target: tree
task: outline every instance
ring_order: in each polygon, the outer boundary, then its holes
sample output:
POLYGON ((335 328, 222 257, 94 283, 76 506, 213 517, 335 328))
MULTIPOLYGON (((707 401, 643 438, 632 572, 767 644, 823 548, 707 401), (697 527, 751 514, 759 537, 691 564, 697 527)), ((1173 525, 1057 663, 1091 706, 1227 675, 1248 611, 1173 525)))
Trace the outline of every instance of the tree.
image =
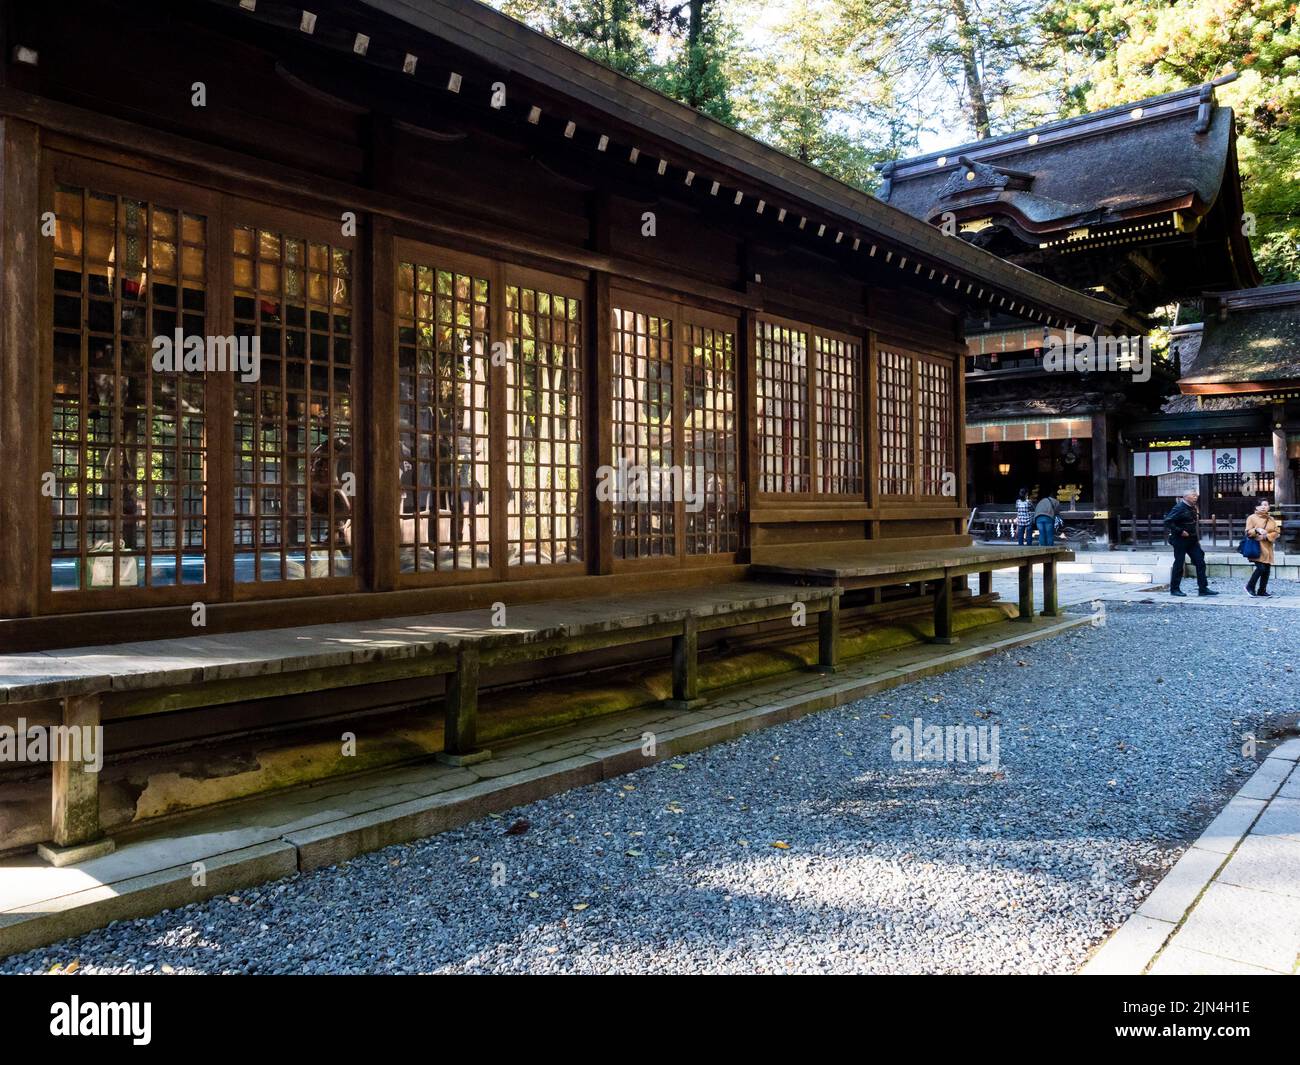
POLYGON ((845 23, 854 36, 851 47, 862 65, 889 80, 894 96, 916 114, 916 128, 949 116, 959 117, 974 139, 981 139, 1034 122, 1052 109, 1050 105, 1035 101, 1040 92, 1025 90, 1042 61, 1041 37, 1033 17, 1040 4, 1037 0, 842 0, 845 23))
POLYGON ((502 0, 500 7, 503 12, 601 62, 619 72, 653 84, 660 79, 660 70, 654 61, 652 28, 661 16, 655 0, 502 0))
POLYGON ((682 3, 660 9, 660 25, 681 41, 681 49, 665 80, 665 91, 683 102, 723 122, 734 123, 729 72, 735 56, 734 34, 723 20, 719 0, 686 0, 682 3))
POLYGON ((1080 78, 1064 100, 1070 114, 1112 106, 1204 83, 1229 72, 1238 72, 1239 79, 1218 89, 1218 100, 1234 108, 1247 217, 1241 222, 1252 235, 1256 259, 1267 283, 1287 281, 1300 277, 1300 38, 1300 25, 1294 0, 1183 0, 1173 5, 1160 0, 1056 0, 1047 6, 1038 20, 1050 45, 1084 60, 1080 78))
POLYGON ((728 72, 734 46, 733 33, 722 17, 722 0, 681 0, 675 4, 663 0, 499 0, 502 11, 614 69, 727 123, 733 122, 728 72))
POLYGON ((791 0, 782 21, 773 29, 768 46, 740 61, 736 79, 735 108, 741 128, 765 142, 852 185, 868 190, 876 182, 874 163, 897 155, 909 134, 886 82, 860 60, 837 0, 791 0))

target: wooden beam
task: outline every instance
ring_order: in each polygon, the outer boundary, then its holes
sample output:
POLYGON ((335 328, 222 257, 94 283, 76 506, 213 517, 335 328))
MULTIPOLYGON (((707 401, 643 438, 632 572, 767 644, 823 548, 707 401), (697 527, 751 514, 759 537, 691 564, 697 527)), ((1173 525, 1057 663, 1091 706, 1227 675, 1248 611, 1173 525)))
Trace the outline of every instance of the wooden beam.
POLYGON ((681 632, 672 638, 672 652, 673 697, 665 702, 671 709, 686 710, 700 705, 703 701, 699 696, 698 651, 698 621, 693 615, 684 621, 681 632))
POLYGON ((609 274, 595 273, 590 284, 588 339, 587 380, 594 383, 595 388, 587 387, 586 396, 595 398, 588 405, 585 422, 588 442, 586 471, 587 510, 596 520, 587 522, 584 534, 587 540, 586 551, 591 574, 612 575, 614 564, 613 539, 613 503, 609 500, 598 500, 596 492, 598 481, 596 474, 600 466, 612 463, 613 449, 612 411, 613 407, 612 374, 612 305, 609 274))
POLYGON ((936 590, 934 598, 934 635, 931 642, 942 644, 951 644, 957 642, 953 632, 953 579, 949 576, 945 576, 936 583, 936 590))
POLYGON ((819 671, 823 673, 834 673, 840 671, 839 656, 839 638, 840 596, 836 595, 829 600, 826 609, 819 614, 819 671))
POLYGON ((52 238, 41 236, 40 214, 39 133, 36 125, 6 117, 0 126, 0 456, 0 529, 0 617, 26 617, 37 613, 41 572, 33 561, 40 556, 41 531, 49 516, 50 500, 41 494, 41 475, 48 470, 50 437, 44 428, 50 399, 44 390, 48 320, 39 297, 43 266, 50 261, 52 238))
POLYGON ((992 570, 979 571, 979 595, 984 596, 992 594, 992 570))
MULTIPOLYGON (((367 535, 362 537, 371 589, 388 592, 397 586, 399 565, 399 456, 397 444, 397 390, 393 295, 396 287, 393 225, 384 216, 371 216, 365 253, 371 296, 371 313, 366 317, 368 368, 365 468, 356 472, 362 480, 357 494, 365 499, 361 511, 368 519, 367 535)), ((355 552, 358 537, 354 522, 353 543, 355 552)))
POLYGON ((1031 563, 1019 566, 1019 614, 1014 620, 1022 622, 1033 622, 1033 568, 1031 563))
POLYGON ((478 644, 468 643, 458 650, 456 671, 449 678, 445 700, 444 746, 440 760, 457 765, 462 765, 486 759, 491 752, 477 750, 478 696, 480 665, 478 644))
POLYGON ((1049 558, 1043 561, 1043 605, 1042 616, 1051 617, 1060 616, 1061 612, 1058 601, 1057 565, 1055 558, 1049 558))
MULTIPOLYGON (((88 762, 54 757, 52 781, 52 838, 57 847, 73 847, 93 842, 102 836, 99 815, 99 771, 88 771, 88 762)), ((100 694, 94 693, 88 695, 68 697, 63 700, 62 724, 66 730, 76 730, 82 733, 100 728, 100 694)))

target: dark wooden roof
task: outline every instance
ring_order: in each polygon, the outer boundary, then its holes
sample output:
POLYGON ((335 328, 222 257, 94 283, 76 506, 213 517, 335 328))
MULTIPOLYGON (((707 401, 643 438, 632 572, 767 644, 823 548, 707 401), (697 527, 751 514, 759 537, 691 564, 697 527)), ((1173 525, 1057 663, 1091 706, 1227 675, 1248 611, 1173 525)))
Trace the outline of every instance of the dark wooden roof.
POLYGON ((1000 294, 1026 302, 1039 318, 1112 326, 1123 312, 1112 304, 1071 289, 941 233, 917 219, 612 70, 474 0, 352 0, 358 6, 414 28, 501 72, 511 82, 511 92, 537 90, 539 101, 563 101, 567 114, 590 139, 593 131, 639 147, 646 156, 668 160, 677 175, 687 166, 697 171, 701 182, 718 180, 723 188, 720 204, 741 191, 747 207, 765 196, 773 207, 807 212, 810 235, 826 222, 828 245, 842 227, 846 237, 877 241, 898 260, 952 272, 1000 294))
POLYGON ((1180 377, 1179 388, 1185 394, 1261 392, 1300 386, 1300 284, 1288 284, 1215 294, 1206 297, 1206 316, 1200 348, 1190 368, 1180 377))
POLYGON ((934 217, 955 194, 986 185, 986 178, 967 183, 963 178, 970 166, 961 159, 1000 169, 1012 169, 1028 175, 1027 189, 1007 189, 1001 196, 1003 206, 1020 214, 1027 229, 1040 232, 1111 220, 1132 219, 1181 203, 1202 213, 1220 194, 1233 133, 1232 110, 1211 104, 1208 119, 1201 132, 1201 89, 1195 88, 1048 124, 1037 128, 897 161, 884 169, 888 186, 881 189, 881 199, 918 217, 934 217))
POLYGON ((1242 208, 1233 112, 1216 104, 1212 83, 998 137, 884 164, 881 199, 935 225, 948 211, 967 224, 970 240, 1071 287, 1103 290, 1107 297, 1143 313, 1172 299, 1193 297, 1204 290, 1240 288, 1258 283, 1259 276, 1241 224, 1242 208), (1127 262, 1126 251, 1140 251, 1151 263, 1144 269, 1127 262))

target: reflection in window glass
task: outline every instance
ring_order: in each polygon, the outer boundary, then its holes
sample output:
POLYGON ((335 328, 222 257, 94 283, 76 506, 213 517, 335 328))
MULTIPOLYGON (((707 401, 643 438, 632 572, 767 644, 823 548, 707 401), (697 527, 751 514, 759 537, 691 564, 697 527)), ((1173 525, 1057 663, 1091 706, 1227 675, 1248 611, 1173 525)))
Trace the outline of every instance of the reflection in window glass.
POLYGON ((863 493, 860 367, 860 346, 844 340, 816 334, 817 471, 816 493, 859 496, 863 493))
POLYGON ((918 364, 920 377, 921 429, 921 496, 937 496, 955 493, 953 452, 952 383, 953 370, 951 364, 922 359, 918 364))
POLYGON ((439 268, 432 263, 399 262, 397 296, 397 339, 400 461, 402 465, 399 562, 401 572, 480 570, 490 566, 489 397, 489 284, 486 278, 439 268))
POLYGON ((352 569, 352 504, 355 497, 352 425, 352 263, 349 251, 267 230, 239 225, 234 231, 234 315, 237 341, 260 346, 260 376, 251 382, 235 375, 234 536, 236 581, 247 582, 350 576, 352 569))
POLYGON ((184 336, 206 337, 205 218, 140 200, 59 184, 56 189, 53 294, 52 587, 54 591, 172 586, 205 582, 206 459, 205 382, 204 366, 166 361, 154 369, 155 337, 160 352, 171 352, 178 328, 184 336))
POLYGON ((739 550, 739 482, 736 407, 737 376, 734 332, 688 324, 685 328, 684 435, 685 469, 687 506, 685 515, 686 551, 693 556, 733 552, 739 550))
POLYGON ((805 493, 810 490, 808 425, 808 335, 803 331, 760 320, 756 330, 756 424, 759 441, 758 490, 768 493, 805 493))
POLYGON ((884 496, 912 495, 914 486, 915 442, 913 364, 912 356, 882 349, 879 353, 878 372, 878 414, 880 430, 880 494, 884 496))
POLYGON ((509 356, 506 366, 508 504, 507 543, 509 565, 549 564, 582 561, 582 359, 580 301, 531 287, 512 285, 506 287, 506 316, 509 356))
POLYGON ((674 465, 673 422, 673 327, 669 318, 614 307, 612 355, 612 468, 620 491, 613 504, 613 555, 620 560, 674 555, 676 551, 675 503, 669 494, 635 490, 637 479, 646 483, 660 471, 674 465))

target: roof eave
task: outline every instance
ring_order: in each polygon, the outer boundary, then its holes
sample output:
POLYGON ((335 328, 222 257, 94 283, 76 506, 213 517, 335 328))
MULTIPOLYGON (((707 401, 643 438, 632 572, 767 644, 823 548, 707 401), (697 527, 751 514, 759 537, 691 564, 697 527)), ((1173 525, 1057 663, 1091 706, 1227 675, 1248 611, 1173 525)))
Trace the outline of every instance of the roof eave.
POLYGON ((939 234, 932 226, 620 74, 474 0, 356 0, 360 4, 419 29, 491 65, 502 68, 608 116, 625 127, 643 129, 651 119, 663 127, 653 134, 678 151, 737 175, 763 191, 777 193, 937 264, 970 274, 1041 310, 1080 323, 1110 328, 1122 314, 1121 308, 1049 281, 981 249, 939 234))

